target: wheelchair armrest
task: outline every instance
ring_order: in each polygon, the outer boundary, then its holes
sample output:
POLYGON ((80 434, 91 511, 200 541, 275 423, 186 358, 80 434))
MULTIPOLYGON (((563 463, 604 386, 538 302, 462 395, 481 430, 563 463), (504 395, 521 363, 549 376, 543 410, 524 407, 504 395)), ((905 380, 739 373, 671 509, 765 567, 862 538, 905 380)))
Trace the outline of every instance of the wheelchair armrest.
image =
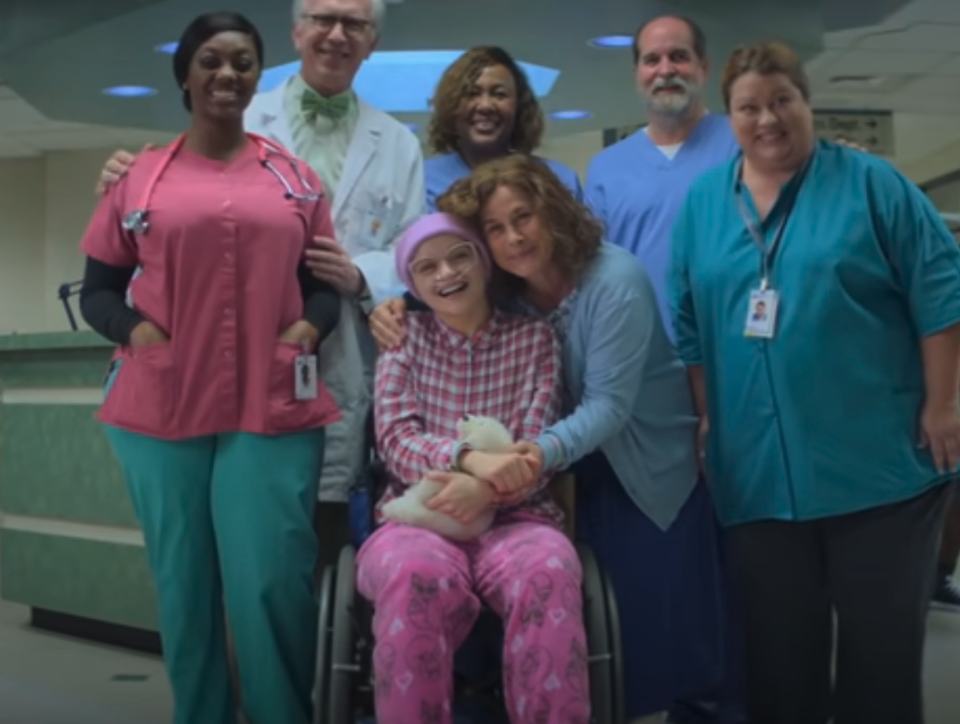
POLYGON ((349 525, 351 538, 355 547, 359 549, 374 530, 374 508, 385 490, 388 479, 385 466, 378 456, 372 455, 349 492, 349 525))

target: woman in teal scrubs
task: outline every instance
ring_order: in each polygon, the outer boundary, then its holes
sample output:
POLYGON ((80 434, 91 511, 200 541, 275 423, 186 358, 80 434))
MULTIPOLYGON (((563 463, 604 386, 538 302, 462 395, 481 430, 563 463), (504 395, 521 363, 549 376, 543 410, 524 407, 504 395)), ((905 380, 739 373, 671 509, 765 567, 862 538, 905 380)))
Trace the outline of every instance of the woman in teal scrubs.
POLYGON ((878 157, 815 139, 808 82, 794 53, 779 44, 763 44, 736 50, 723 75, 724 98, 743 154, 700 179, 692 188, 674 228, 671 294, 679 350, 690 371, 705 439, 706 467, 721 521, 729 530, 745 603, 748 714, 751 722, 788 724, 919 724, 922 720, 921 674, 925 624, 950 474, 957 469, 960 434, 957 393, 960 360, 960 251, 931 204, 912 183, 878 157), (836 691, 830 682, 834 613, 837 621, 836 691))

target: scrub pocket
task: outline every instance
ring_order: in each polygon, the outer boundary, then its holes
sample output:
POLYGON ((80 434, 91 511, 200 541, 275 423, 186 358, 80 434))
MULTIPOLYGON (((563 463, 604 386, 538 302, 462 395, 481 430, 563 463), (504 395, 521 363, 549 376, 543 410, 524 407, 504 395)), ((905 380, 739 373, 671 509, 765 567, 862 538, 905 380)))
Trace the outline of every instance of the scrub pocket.
POLYGON ((358 198, 354 207, 355 222, 359 225, 352 236, 355 253, 364 253, 384 250, 392 240, 402 208, 401 199, 390 190, 384 189, 369 189, 364 192, 358 192, 358 198))
POLYGON ((101 416, 105 422, 131 431, 160 436, 170 429, 178 395, 172 346, 168 343, 127 349, 124 356, 112 362, 104 385, 105 399, 101 416))
POLYGON ((105 375, 103 385, 103 393, 105 401, 108 396, 109 396, 118 375, 123 364, 123 358, 117 358, 119 359, 112 360, 105 375))

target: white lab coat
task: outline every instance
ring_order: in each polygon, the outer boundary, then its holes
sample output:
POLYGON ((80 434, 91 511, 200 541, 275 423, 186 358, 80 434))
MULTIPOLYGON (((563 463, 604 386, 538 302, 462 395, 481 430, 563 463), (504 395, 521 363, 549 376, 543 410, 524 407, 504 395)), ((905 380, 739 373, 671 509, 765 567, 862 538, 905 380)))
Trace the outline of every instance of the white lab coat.
MULTIPOLYGON (((332 205, 333 224, 338 238, 366 279, 375 304, 403 290, 395 271, 393 247, 400 234, 426 211, 422 152, 415 136, 397 120, 360 101, 359 115, 332 205)), ((344 419, 326 429, 325 458, 320 485, 320 499, 326 501, 344 501, 363 464, 365 422, 370 410, 376 349, 366 319, 372 305, 343 302, 339 326, 323 343, 320 350, 320 376, 336 398, 344 419)), ((283 107, 284 83, 275 89, 255 96, 245 115, 245 130, 267 137, 295 154, 290 125, 283 107)))

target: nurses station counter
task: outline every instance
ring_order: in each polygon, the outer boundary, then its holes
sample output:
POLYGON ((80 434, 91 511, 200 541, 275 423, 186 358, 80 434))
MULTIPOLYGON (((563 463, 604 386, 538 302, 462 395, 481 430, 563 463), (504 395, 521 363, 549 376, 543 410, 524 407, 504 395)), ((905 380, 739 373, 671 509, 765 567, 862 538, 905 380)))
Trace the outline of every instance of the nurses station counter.
POLYGON ((113 347, 91 331, 0 336, 0 594, 5 600, 29 606, 34 625, 152 651, 157 645, 154 593, 141 533, 123 479, 95 414, 102 397, 102 385, 113 347))

